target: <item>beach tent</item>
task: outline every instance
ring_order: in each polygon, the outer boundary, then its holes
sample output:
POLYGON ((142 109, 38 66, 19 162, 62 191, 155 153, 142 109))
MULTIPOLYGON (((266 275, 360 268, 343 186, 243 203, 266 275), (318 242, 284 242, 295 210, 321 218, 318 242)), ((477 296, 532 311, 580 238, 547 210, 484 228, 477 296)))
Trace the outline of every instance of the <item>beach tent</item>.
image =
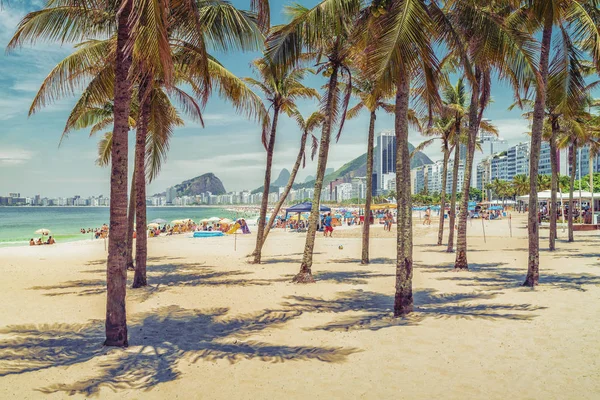
MULTIPOLYGON (((303 202, 305 203, 300 203, 286 209, 286 220, 287 218, 287 214, 294 213, 298 213, 311 212, 312 208, 312 203, 310 202, 303 202)), ((321 204, 320 207, 320 212, 330 212, 331 208, 328 207, 321 204)))
MULTIPOLYGON (((580 198, 587 201, 592 199, 592 193, 587 191, 583 191, 575 190, 573 194, 574 194, 574 200, 579 200, 580 198)), ((551 193, 550 189, 545 191, 538 192, 538 201, 549 201, 551 198, 551 193)), ((529 201, 529 195, 523 195, 525 196, 520 196, 516 199, 526 202, 529 201)), ((563 192, 562 194, 563 198, 568 198, 569 195, 568 192, 563 192)), ((559 191, 556 196, 560 201, 561 194, 559 191)), ((594 193, 594 199, 598 199, 599 195, 596 193, 594 193)))

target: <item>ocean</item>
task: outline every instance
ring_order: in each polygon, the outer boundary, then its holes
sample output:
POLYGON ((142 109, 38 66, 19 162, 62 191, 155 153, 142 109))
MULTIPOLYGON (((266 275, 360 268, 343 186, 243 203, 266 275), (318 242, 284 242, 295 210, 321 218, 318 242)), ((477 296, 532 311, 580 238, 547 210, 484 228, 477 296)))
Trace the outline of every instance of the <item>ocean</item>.
MULTIPOLYGON (((34 235, 35 231, 42 228, 49 229, 58 243, 62 242, 92 239, 92 233, 81 234, 80 229, 99 228, 105 223, 109 224, 109 207, 0 207, 0 247, 9 246, 28 245, 31 238, 37 238, 41 235, 34 235)), ((210 207, 147 207, 147 214, 148 222, 158 218, 170 221, 178 219, 186 219, 190 218, 195 221, 210 217, 231 218, 248 217, 252 216, 242 212, 228 211, 224 208, 210 207)))

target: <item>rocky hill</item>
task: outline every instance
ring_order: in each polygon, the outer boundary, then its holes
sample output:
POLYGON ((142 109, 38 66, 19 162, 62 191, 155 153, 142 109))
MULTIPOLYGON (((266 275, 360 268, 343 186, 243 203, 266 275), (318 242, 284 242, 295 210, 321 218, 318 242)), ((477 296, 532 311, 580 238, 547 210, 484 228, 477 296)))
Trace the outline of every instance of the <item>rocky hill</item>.
POLYGON ((220 179, 212 173, 207 173, 183 182, 175 186, 178 196, 194 196, 206 192, 210 192, 214 195, 226 194, 226 191, 220 179))
POLYGON ((284 168, 280 173, 277 179, 271 183, 272 186, 279 187, 285 187, 287 184, 289 180, 291 174, 288 170, 284 168))

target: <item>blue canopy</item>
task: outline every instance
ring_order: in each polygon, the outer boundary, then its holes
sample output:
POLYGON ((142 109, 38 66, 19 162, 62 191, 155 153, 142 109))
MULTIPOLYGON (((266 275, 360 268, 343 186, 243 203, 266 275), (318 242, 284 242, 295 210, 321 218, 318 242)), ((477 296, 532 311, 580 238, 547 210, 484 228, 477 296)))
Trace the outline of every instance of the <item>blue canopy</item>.
POLYGON ((491 210, 503 210, 503 207, 501 206, 492 206, 488 208, 491 210))
MULTIPOLYGON (((300 203, 286 209, 286 215, 290 213, 296 213, 311 212, 312 208, 312 202, 303 202, 305 203, 300 203)), ((328 212, 332 209, 328 207, 323 205, 320 205, 320 211, 323 212, 328 212)))

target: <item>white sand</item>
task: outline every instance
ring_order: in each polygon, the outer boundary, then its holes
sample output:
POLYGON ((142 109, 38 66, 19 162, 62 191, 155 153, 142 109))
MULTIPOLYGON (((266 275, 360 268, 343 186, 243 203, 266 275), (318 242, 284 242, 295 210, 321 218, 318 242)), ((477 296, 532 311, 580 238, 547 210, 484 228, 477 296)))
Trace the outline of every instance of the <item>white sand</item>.
POLYGON ((535 291, 519 287, 526 273, 527 245, 523 216, 516 216, 510 239, 507 220, 486 222, 487 243, 483 243, 481 221, 474 221, 470 231, 470 272, 452 272, 453 255, 434 245, 437 235, 437 221, 425 228, 415 219, 415 313, 407 319, 390 318, 394 289, 395 236, 376 226, 371 253, 374 264, 361 267, 359 229, 336 229, 337 237, 317 240, 314 269, 316 285, 295 285, 288 281, 298 271, 305 236, 275 231, 268 241, 262 266, 247 265, 244 256, 252 250, 255 236, 238 236, 236 252, 233 238, 192 239, 184 236, 150 239, 149 288, 129 290, 127 302, 131 346, 127 349, 103 348, 105 255, 103 242, 59 244, 53 247, 0 248, 0 399, 85 397, 162 399, 169 398, 224 398, 247 399, 280 398, 362 398, 477 399, 600 399, 600 270, 596 254, 599 240, 595 233, 576 233, 576 243, 567 244, 561 231, 558 252, 541 251, 541 284, 535 291))

